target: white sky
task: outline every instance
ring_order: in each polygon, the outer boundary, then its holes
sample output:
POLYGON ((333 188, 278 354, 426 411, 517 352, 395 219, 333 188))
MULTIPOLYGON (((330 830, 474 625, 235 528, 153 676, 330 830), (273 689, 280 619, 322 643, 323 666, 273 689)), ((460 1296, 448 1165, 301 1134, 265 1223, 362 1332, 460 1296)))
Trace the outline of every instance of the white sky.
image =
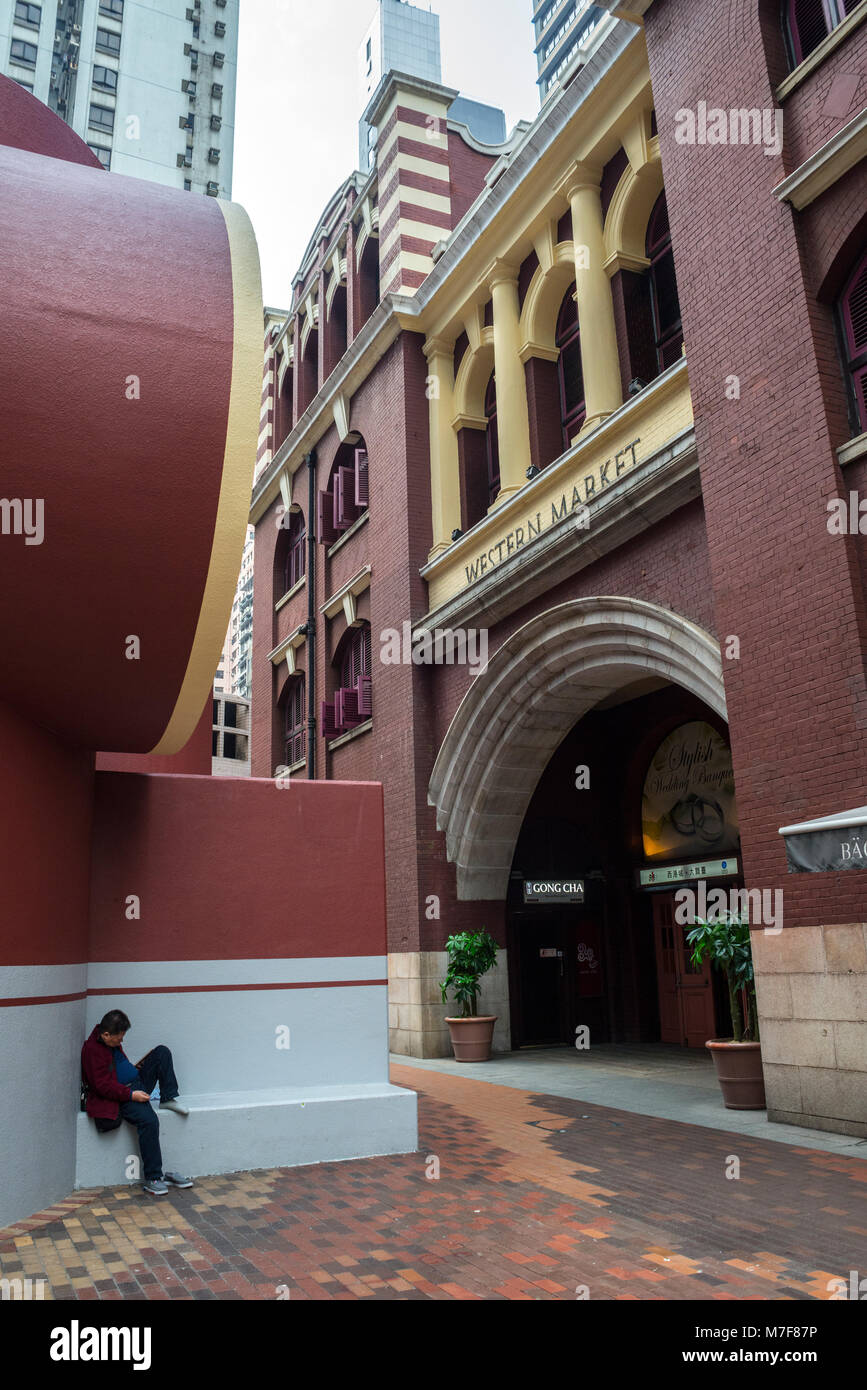
MULTIPOLYGON (((250 215, 259 242, 265 304, 288 309, 291 281, 323 209, 342 180, 356 167, 359 117, 358 50, 376 10, 376 0, 241 0, 233 197, 250 215)), ((531 17, 533 0, 421 0, 418 6, 439 12, 443 82, 467 96, 504 108, 508 132, 518 119, 533 119, 539 110, 531 17)))

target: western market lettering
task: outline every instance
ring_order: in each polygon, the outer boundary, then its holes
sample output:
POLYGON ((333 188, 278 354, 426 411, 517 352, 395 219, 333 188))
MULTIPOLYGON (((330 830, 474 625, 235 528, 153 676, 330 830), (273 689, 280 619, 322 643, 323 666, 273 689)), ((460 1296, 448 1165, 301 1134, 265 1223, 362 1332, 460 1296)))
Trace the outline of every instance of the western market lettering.
POLYGON ((540 535, 542 530, 561 522, 577 510, 587 505, 624 473, 637 465, 636 446, 641 442, 639 436, 617 452, 596 470, 583 478, 583 492, 578 484, 573 485, 571 492, 564 490, 559 500, 550 502, 550 519, 545 523, 543 511, 538 510, 479 555, 474 561, 465 565, 466 583, 471 584, 499 565, 518 550, 540 535))

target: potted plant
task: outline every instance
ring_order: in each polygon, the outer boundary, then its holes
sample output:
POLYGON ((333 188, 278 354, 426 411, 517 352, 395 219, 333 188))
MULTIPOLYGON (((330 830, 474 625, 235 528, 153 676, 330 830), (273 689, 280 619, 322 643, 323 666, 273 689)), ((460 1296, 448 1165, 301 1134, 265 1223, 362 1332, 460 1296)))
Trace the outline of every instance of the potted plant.
POLYGON ((756 996, 748 919, 725 910, 711 919, 697 919, 685 939, 693 948, 692 963, 700 967, 708 958, 712 966, 722 971, 726 979, 733 1034, 732 1039, 709 1039, 705 1045, 712 1053, 726 1108, 742 1110, 764 1109, 766 1104, 762 1066, 756 996), (742 1002, 746 1009, 746 1024, 742 1002))
POLYGON ((477 932, 465 932, 450 936, 444 945, 449 957, 446 979, 440 983, 443 1004, 448 1003, 448 989, 452 990, 456 1004, 462 1009, 460 1017, 446 1017, 456 1061, 481 1061, 490 1059, 493 1030, 497 1016, 480 1015, 476 1012, 481 978, 495 963, 498 946, 488 932, 483 929, 477 932))

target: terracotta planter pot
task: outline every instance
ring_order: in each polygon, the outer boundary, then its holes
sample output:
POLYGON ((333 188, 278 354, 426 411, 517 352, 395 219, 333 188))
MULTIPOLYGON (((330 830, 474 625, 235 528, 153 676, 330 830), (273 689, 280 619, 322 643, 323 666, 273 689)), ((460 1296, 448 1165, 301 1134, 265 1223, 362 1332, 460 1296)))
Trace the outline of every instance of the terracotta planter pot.
POLYGON ((756 1110, 767 1108, 762 1067, 760 1042, 735 1042, 731 1040, 709 1040, 705 1045, 712 1053, 719 1082, 722 1090, 725 1107, 738 1110, 756 1110))
POLYGON ((474 1016, 467 1018, 446 1017, 454 1052, 455 1060, 466 1062, 486 1061, 490 1060, 494 1025, 498 1016, 474 1016))

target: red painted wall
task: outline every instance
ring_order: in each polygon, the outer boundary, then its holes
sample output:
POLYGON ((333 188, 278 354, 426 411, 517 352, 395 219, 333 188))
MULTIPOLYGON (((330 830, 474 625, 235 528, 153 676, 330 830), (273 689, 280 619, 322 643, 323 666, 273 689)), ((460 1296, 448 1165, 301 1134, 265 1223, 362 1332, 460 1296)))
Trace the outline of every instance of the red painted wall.
POLYGON ((386 946, 382 788, 376 785, 295 783, 280 789, 268 780, 98 773, 94 809, 90 960, 164 960, 302 957, 383 954, 386 946), (134 893, 140 900, 140 922, 126 920, 126 898, 134 893))
POLYGON ((43 502, 44 540, 30 546, 23 535, 5 537, 0 552, 0 592, 17 596, 0 614, 0 644, 16 658, 4 670, 4 698, 69 743, 114 751, 147 752, 158 742, 173 711, 197 627, 211 554, 225 447, 234 340, 233 279, 225 221, 214 199, 185 197, 172 189, 0 145, 0 238, 4 275, 4 351, 0 360, 0 436, 4 440, 3 496, 43 502), (126 640, 132 634, 141 640, 141 659, 126 659, 126 640))
POLYGON ((5 704, 0 704, 0 745, 3 749, 2 794, 0 798, 0 881, 2 887, 2 931, 0 935, 0 965, 66 964, 86 961, 90 863, 90 837, 94 775, 92 754, 84 750, 65 747, 46 731, 30 723, 5 704))

